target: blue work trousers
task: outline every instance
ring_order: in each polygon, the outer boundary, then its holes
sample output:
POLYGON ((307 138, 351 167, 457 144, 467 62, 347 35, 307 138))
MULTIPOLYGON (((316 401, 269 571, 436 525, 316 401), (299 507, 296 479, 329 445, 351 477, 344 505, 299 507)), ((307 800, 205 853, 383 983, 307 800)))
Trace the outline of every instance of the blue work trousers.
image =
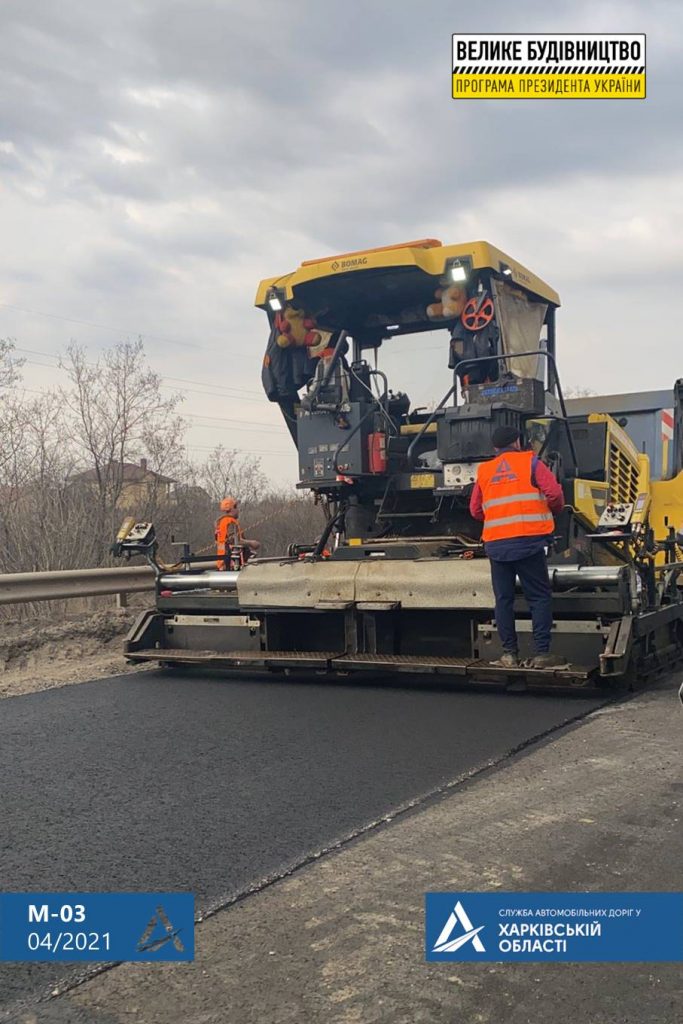
POLYGON ((520 581, 522 590, 531 611, 534 647, 536 653, 543 654, 550 652, 552 621, 552 592, 549 580, 545 551, 541 550, 535 554, 519 560, 504 561, 490 560, 491 572, 495 601, 495 620, 502 645, 505 653, 515 653, 519 649, 515 626, 514 605, 516 576, 520 581))

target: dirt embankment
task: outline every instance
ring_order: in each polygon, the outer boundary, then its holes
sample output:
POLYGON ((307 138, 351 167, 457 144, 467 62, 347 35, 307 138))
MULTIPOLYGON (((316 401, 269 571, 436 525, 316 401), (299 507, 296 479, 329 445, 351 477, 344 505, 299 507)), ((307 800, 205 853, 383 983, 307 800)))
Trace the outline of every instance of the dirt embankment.
POLYGON ((0 698, 15 696, 104 676, 136 670, 123 657, 123 639, 138 613, 140 608, 130 609, 109 609, 67 618, 58 622, 40 619, 23 622, 5 622, 0 625, 0 698))

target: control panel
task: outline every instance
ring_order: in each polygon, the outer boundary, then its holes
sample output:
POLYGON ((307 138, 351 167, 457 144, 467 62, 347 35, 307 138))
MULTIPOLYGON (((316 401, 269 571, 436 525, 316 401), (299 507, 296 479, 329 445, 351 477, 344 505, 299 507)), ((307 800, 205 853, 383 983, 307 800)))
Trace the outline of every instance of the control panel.
POLYGON ((319 483, 334 482, 339 473, 351 476, 365 474, 368 470, 368 437, 372 429, 371 417, 366 415, 370 407, 368 403, 351 402, 345 411, 336 413, 300 410, 297 423, 297 440, 299 456, 300 480, 305 485, 314 486, 319 483))
POLYGON ((598 526, 601 529, 607 529, 622 528, 626 526, 630 523, 634 508, 633 503, 608 503, 605 507, 599 519, 598 526))
POLYGON ((142 554, 147 555, 156 549, 155 529, 152 522, 137 521, 130 515, 123 522, 117 534, 115 542, 112 546, 111 553, 118 557, 124 556, 129 557, 134 554, 142 554))
POLYGON ((443 465, 443 486, 446 488, 456 488, 468 486, 476 482, 478 467, 479 463, 447 463, 443 465))
POLYGON ((152 522, 136 522, 125 537, 125 542, 132 544, 139 544, 148 542, 151 538, 154 528, 152 522))

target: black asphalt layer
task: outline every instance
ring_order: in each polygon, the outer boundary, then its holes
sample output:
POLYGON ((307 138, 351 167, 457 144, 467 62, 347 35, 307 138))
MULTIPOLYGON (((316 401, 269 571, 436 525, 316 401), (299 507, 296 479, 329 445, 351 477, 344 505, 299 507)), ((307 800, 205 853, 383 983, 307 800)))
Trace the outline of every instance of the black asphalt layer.
MULTIPOLYGON (((0 889, 20 891, 191 890, 201 911, 212 908, 404 805, 597 706, 597 700, 303 682, 263 682, 156 672, 112 678, 0 701, 0 889)), ((17 999, 32 999, 81 972, 89 965, 0 965, 0 1018, 17 999)))

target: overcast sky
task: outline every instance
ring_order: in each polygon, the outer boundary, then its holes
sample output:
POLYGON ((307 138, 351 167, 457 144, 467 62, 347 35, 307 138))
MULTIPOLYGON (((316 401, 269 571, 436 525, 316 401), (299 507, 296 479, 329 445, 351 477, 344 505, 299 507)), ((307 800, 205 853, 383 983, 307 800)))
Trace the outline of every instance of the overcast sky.
MULTIPOLYGON (((681 114, 683 6, 678 0, 490 3, 287 0, 4 0, 0 9, 0 337, 12 337, 26 355, 25 382, 33 390, 55 383, 54 357, 73 337, 95 351, 125 337, 143 336, 152 365, 187 393, 183 411, 193 419, 188 441, 197 457, 216 442, 263 453, 264 467, 280 482, 295 476, 296 462, 276 411, 260 394, 260 366, 267 324, 252 302, 259 279, 293 270, 303 259, 430 235, 450 243, 486 237, 556 287, 562 297, 558 341, 564 383, 610 392, 666 387, 683 374, 681 298, 683 211, 681 114), (476 30, 648 32, 648 97, 646 101, 455 101, 450 98, 450 34, 476 30), (240 401, 226 389, 241 388, 240 401)), ((411 383, 416 404, 447 390, 445 347, 431 347, 422 376, 411 383)), ((393 379, 392 386, 412 391, 406 379, 393 379)), ((392 361, 397 370, 410 365, 406 357, 392 361)))

